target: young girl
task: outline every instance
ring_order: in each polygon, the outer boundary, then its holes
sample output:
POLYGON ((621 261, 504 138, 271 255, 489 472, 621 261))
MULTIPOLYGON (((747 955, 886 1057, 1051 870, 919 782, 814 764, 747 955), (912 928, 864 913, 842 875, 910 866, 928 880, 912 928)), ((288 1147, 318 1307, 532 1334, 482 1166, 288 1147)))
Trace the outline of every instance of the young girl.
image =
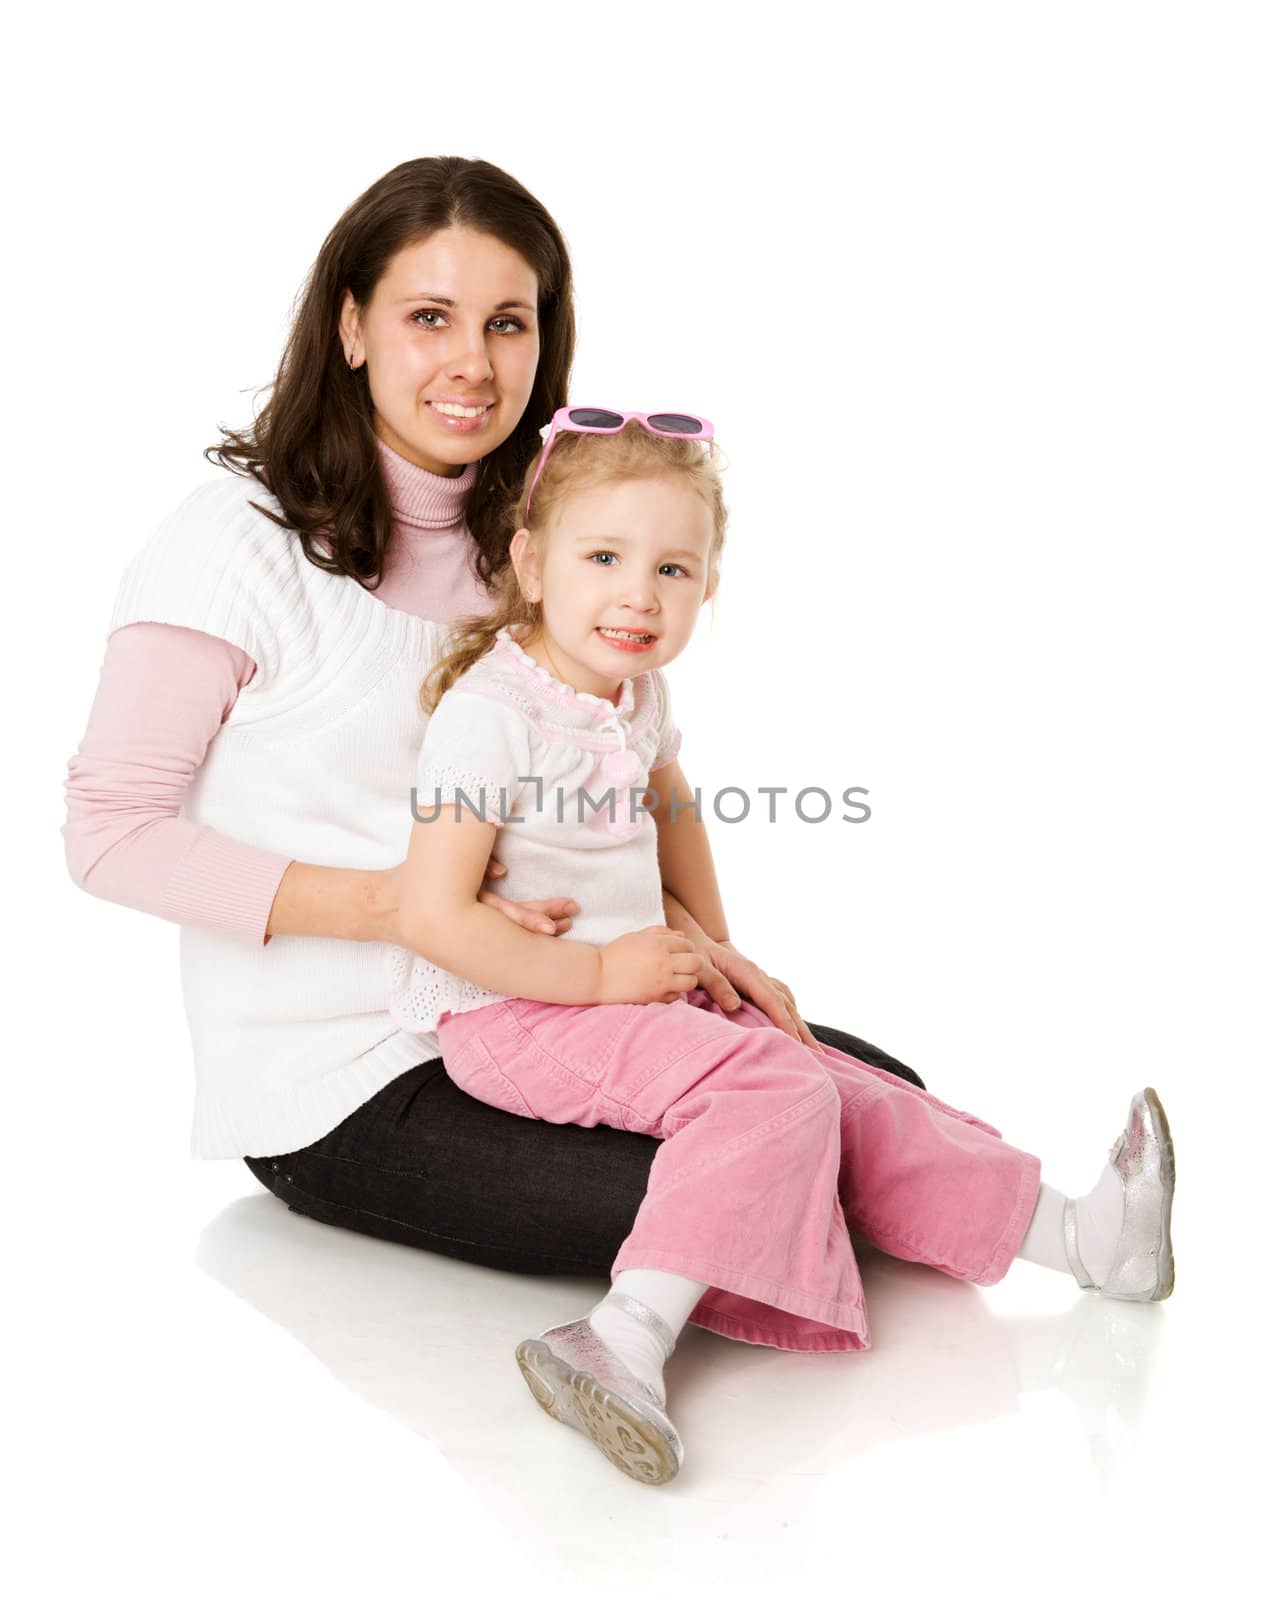
POLYGON ((448 1076, 472 1096, 519 1116, 644 1132, 662 1140, 635 1223, 612 1266, 612 1289, 588 1315, 520 1343, 516 1359, 535 1398, 550 1415, 584 1432, 630 1477, 656 1485, 676 1475, 684 1450, 666 1411, 662 1369, 687 1319, 732 1339, 799 1351, 866 1350, 871 1336, 849 1229, 888 1252, 981 1285, 999 1281, 1016 1255, 1073 1273, 1082 1286, 1124 1299, 1160 1300, 1172 1291, 1173 1152, 1167 1122, 1153 1088, 1138 1093, 1097 1186, 1078 1202, 1041 1183, 1039 1159, 1004 1142, 997 1129, 880 1069, 782 1030, 746 1001, 727 1015, 697 985, 701 957, 663 922, 661 882, 720 943, 729 939, 706 834, 684 772, 663 667, 682 652, 717 581, 726 518, 706 420, 678 413, 628 414, 576 407, 557 412, 526 482, 495 611, 466 624, 420 691, 430 719, 420 758, 403 918, 412 948, 390 954, 391 1012, 403 1028, 437 1032, 448 1076), (507 895, 528 902, 569 887, 581 913, 560 939, 541 940, 481 901, 480 888, 497 836, 507 895))

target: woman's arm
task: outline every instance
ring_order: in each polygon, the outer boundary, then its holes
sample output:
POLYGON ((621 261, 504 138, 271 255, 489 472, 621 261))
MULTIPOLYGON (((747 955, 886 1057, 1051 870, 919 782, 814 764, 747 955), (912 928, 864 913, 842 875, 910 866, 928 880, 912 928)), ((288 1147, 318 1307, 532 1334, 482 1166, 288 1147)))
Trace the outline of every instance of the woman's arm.
POLYGON ((202 928, 260 945, 277 932, 367 940, 396 937, 397 872, 346 870, 312 865, 243 842, 180 814, 184 796, 240 692, 254 677, 257 664, 237 645, 201 631, 163 623, 139 621, 111 632, 85 734, 68 766, 65 787, 67 818, 62 830, 68 871, 76 885, 91 894, 186 926, 202 928))
POLYGON ((292 861, 283 874, 268 915, 266 938, 279 934, 400 943, 399 906, 391 871, 343 869, 292 861))
MULTIPOLYGON (((275 933, 401 943, 398 918, 404 863, 388 869, 343 869, 306 863, 241 841, 179 814, 185 794, 239 693, 253 678, 257 665, 239 646, 199 630, 156 622, 138 622, 111 632, 85 736, 67 768, 64 843, 68 872, 77 886, 94 895, 178 923, 265 945, 275 933)), ((578 907, 568 899, 517 904, 488 891, 482 899, 525 927, 556 935, 567 930, 578 907)), ((506 873, 501 863, 491 862, 486 875, 493 880, 506 873)))
POLYGON ((65 788, 67 815, 62 830, 68 873, 84 891, 186 925, 204 928, 259 944, 265 940, 267 917, 290 858, 246 844, 179 814, 183 797, 218 729, 257 668, 251 658, 231 642, 188 628, 144 621, 111 633, 87 727, 77 754, 68 761, 65 788))

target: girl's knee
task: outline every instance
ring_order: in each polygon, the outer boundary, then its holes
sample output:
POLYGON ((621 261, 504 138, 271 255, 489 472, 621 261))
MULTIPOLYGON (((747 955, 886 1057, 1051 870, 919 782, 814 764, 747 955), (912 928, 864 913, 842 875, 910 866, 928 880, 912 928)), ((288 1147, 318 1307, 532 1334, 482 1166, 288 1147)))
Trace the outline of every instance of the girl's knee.
POLYGON ((835 1081, 816 1052, 778 1029, 752 1035, 762 1071, 772 1074, 774 1082, 788 1085, 794 1099, 801 1100, 817 1094, 829 1110, 839 1116, 840 1094, 835 1081))

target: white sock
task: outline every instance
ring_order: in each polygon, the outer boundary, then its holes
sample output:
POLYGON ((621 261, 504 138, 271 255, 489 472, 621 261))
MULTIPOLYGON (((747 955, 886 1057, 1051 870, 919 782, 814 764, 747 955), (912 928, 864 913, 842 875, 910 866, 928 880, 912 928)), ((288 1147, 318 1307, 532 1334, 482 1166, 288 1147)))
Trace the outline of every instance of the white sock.
MULTIPOLYGON (((1123 1221, 1124 1197, 1123 1180, 1108 1160, 1093 1190, 1076 1200, 1078 1247, 1080 1257, 1090 1277, 1100 1286, 1112 1265, 1123 1221)), ((1065 1249, 1063 1229, 1063 1207, 1067 1197, 1058 1190, 1042 1183, 1031 1223, 1017 1256, 1060 1271, 1071 1271, 1065 1249)))
POLYGON ((1063 1223, 1063 1207, 1067 1196, 1045 1183, 1041 1183, 1035 1209, 1026 1234, 1016 1256, 1056 1270, 1070 1271, 1064 1246, 1063 1223))
POLYGON ((663 1404, 666 1395, 663 1380, 664 1350, 653 1330, 630 1314, 615 1298, 627 1293, 657 1313, 666 1323, 675 1339, 708 1285, 682 1276, 651 1269, 629 1269, 618 1274, 608 1294, 592 1311, 587 1319, 595 1332, 638 1378, 651 1386, 663 1404))

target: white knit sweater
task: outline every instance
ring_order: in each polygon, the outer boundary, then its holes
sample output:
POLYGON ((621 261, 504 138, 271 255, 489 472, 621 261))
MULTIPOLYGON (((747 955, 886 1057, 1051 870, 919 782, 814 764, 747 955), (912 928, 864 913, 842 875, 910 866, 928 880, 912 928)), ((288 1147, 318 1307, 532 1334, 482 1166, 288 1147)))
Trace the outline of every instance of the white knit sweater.
MULTIPOLYGON (((319 865, 384 870, 405 858, 412 824, 411 793, 427 719, 417 700, 420 682, 448 639, 452 627, 391 608, 351 579, 327 574, 306 560, 298 539, 251 507, 250 500, 277 508, 257 483, 229 474, 196 490, 158 529, 127 567, 117 595, 109 631, 137 621, 160 621, 200 630, 239 645, 258 665, 214 740, 187 794, 184 814, 244 841, 319 865)), ((383 973, 388 944, 276 935, 264 946, 185 926, 180 941, 183 992, 194 1056, 196 1087, 191 1149, 199 1159, 275 1154, 299 1148, 322 1136, 403 1071, 439 1053, 436 1036, 403 1031, 388 1014, 383 973)))

